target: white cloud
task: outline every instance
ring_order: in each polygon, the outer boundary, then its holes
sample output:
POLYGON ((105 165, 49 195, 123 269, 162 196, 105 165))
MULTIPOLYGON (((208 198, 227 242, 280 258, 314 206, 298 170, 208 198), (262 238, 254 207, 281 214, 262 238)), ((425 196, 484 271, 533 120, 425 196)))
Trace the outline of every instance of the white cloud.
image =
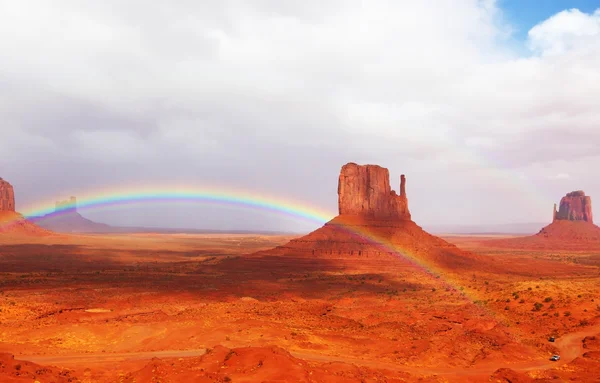
MULTIPOLYGON (((382 1, 258 1, 226 0, 217 2, 155 1, 152 7, 141 1, 0 1, 0 120, 11 122, 2 126, 2 148, 31 143, 40 159, 64 150, 96 170, 98 179, 137 177, 131 166, 114 167, 114 163, 142 164, 160 174, 169 174, 169 167, 192 177, 219 178, 245 188, 269 184, 282 165, 290 167, 290 180, 281 180, 281 192, 302 200, 301 185, 310 185, 347 161, 376 161, 394 171, 440 175, 436 181, 419 180, 423 199, 451 198, 441 192, 451 182, 456 183, 453 197, 455 214, 476 197, 492 203, 504 201, 491 216, 475 211, 485 219, 501 221, 509 206, 521 203, 524 209, 538 209, 529 201, 520 201, 524 180, 539 179, 540 164, 567 161, 565 166, 540 173, 558 175, 572 163, 594 164, 600 137, 598 100, 600 96, 600 11, 590 14, 567 9, 533 27, 527 36, 532 55, 520 58, 506 40, 511 30, 494 0, 382 1), (508 182, 513 186, 503 194, 494 185, 508 182), (320 161, 340 161, 328 167, 315 165, 320 161), (254 174, 242 179, 240 173, 254 174), (9 129, 20 133, 4 134, 9 129)), ((316 206, 325 202, 336 189, 329 184, 314 187, 327 198, 314 197, 316 206)), ((438 211, 449 209, 446 200, 420 215, 434 222, 438 211)), ((579 173, 568 170, 572 183, 581 179, 579 173)), ((327 174, 334 184, 337 174, 327 174)), ((548 212, 539 207, 541 218, 548 212)))
POLYGON ((578 50, 582 52, 589 52, 595 48, 597 54, 597 42, 600 35, 600 10, 596 10, 592 15, 584 13, 576 9, 571 9, 560 12, 532 28, 528 33, 530 45, 532 49, 546 55, 564 54, 569 51, 578 50))
POLYGON ((567 173, 560 173, 552 175, 548 175, 545 177, 551 180, 563 180, 571 178, 569 177, 571 176, 567 173))

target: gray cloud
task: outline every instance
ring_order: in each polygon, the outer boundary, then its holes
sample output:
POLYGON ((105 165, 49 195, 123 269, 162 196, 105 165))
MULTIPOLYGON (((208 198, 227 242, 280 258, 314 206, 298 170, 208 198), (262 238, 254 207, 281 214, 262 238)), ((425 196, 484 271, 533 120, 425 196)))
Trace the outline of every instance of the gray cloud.
MULTIPOLYGON (((189 183, 195 185, 215 185, 277 195, 335 212, 337 173, 344 162, 377 163, 390 168, 395 182, 401 171, 409 176, 411 207, 417 222, 431 224, 457 221, 479 223, 546 220, 548 205, 577 184, 600 196, 600 185, 585 170, 597 167, 599 77, 600 13, 563 12, 535 26, 529 33, 530 56, 520 56, 509 41, 511 26, 505 23, 495 1, 360 2, 335 0, 322 2, 273 1, 169 2, 114 1, 52 1, 0 2, 0 158, 3 176, 17 186, 20 207, 110 185, 189 183), (567 173, 563 186, 555 177, 567 173)), ((230 228, 254 215, 257 228, 311 228, 313 224, 246 211, 200 206, 195 208, 175 206, 171 212, 162 207, 145 214, 142 208, 92 213, 104 221, 230 228)))

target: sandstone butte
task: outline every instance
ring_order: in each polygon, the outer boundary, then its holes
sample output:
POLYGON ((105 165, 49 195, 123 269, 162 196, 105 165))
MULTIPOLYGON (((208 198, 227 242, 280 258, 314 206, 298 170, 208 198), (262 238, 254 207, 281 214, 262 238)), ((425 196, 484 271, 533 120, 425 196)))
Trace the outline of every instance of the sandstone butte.
POLYGON ((556 212, 556 204, 554 207, 554 213, 553 222, 557 220, 582 221, 593 223, 592 206, 591 197, 585 195, 584 191, 576 191, 569 193, 561 199, 559 210, 556 212))
POLYGON ((31 235, 48 235, 52 233, 41 228, 32 223, 27 220, 20 214, 15 211, 15 195, 13 186, 8 182, 1 178, 0 179, 0 233, 13 233, 31 235))
POLYGON ((399 195, 391 187, 388 169, 375 165, 359 165, 355 163, 348 163, 341 168, 338 184, 338 215, 328 222, 322 227, 302 237, 294 239, 287 243, 274 249, 256 253, 257 256, 274 255, 285 255, 305 257, 343 258, 348 257, 370 259, 376 258, 389 261, 404 259, 412 262, 442 265, 453 268, 462 268, 474 265, 474 261, 481 260, 479 256, 461 250, 452 244, 426 232, 412 220, 408 205, 406 186, 407 180, 403 174, 400 178, 399 195))
POLYGON ((518 248, 544 248, 563 249, 594 248, 600 248, 600 227, 593 224, 592 205, 591 197, 585 195, 584 191, 573 191, 565 195, 560 201, 558 211, 555 203, 553 210, 552 222, 548 225, 544 227, 535 235, 523 237, 498 240, 488 241, 489 244, 494 246, 518 248))
POLYGON ((12 185, 0 177, 0 211, 4 212, 6 211, 11 212, 15 212, 15 203, 14 190, 12 185))

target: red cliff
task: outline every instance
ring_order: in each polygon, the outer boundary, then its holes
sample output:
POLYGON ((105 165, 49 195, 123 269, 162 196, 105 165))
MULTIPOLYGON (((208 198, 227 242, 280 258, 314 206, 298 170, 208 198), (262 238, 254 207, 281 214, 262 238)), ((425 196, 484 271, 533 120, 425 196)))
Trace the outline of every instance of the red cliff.
POLYGON ((411 219, 405 190, 406 178, 401 175, 400 195, 391 189, 388 169, 375 165, 358 165, 354 163, 348 163, 342 167, 339 177, 338 188, 338 206, 340 215, 352 215, 378 219, 411 219))
POLYGON ((6 211, 15 212, 15 204, 14 191, 12 185, 6 181, 0 178, 0 211, 6 211))
POLYGON ((584 191, 576 191, 569 193, 561 199, 559 209, 555 214, 555 220, 583 221, 593 223, 592 206, 591 197, 585 195, 584 191))

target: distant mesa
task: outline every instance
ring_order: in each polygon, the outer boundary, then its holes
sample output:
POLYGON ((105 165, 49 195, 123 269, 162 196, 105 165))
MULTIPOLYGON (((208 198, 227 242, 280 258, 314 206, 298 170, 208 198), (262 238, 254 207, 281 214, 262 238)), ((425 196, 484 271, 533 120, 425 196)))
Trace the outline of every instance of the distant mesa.
POLYGON ((338 215, 323 226, 305 236, 294 239, 282 246, 253 254, 255 256, 322 257, 329 258, 349 258, 367 260, 373 264, 406 260, 431 262, 452 267, 463 267, 472 263, 478 256, 463 251, 443 240, 426 232, 413 221, 409 209, 406 189, 407 179, 403 174, 400 178, 400 194, 391 189, 388 169, 375 165, 360 165, 350 162, 341 167, 338 183, 338 215))
POLYGON ((600 242, 600 228, 593 224, 592 203, 590 196, 586 196, 583 191, 574 191, 567 194, 561 199, 558 211, 556 209, 556 204, 554 205, 553 218, 553 222, 549 225, 541 229, 536 236, 555 240, 587 242, 591 241, 600 242))
POLYGON ((489 243, 495 246, 502 246, 516 248, 543 248, 550 247, 554 249, 571 249, 596 247, 600 247, 600 228, 593 223, 592 206, 591 196, 586 196, 583 191, 574 191, 565 195, 560 201, 558 211, 555 203, 553 210, 552 223, 544 227, 536 234, 531 236, 489 241, 489 243))
POLYGON ((68 200, 56 201, 55 206, 55 212, 43 216, 29 217, 29 220, 35 223, 39 226, 53 231, 67 233, 107 233, 116 231, 109 225, 95 222, 84 217, 77 211, 77 200, 75 196, 71 196, 68 200))
POLYGON ((77 210, 77 202, 76 197, 72 196, 67 200, 61 201, 57 201, 55 204, 55 212, 76 212, 77 210))

